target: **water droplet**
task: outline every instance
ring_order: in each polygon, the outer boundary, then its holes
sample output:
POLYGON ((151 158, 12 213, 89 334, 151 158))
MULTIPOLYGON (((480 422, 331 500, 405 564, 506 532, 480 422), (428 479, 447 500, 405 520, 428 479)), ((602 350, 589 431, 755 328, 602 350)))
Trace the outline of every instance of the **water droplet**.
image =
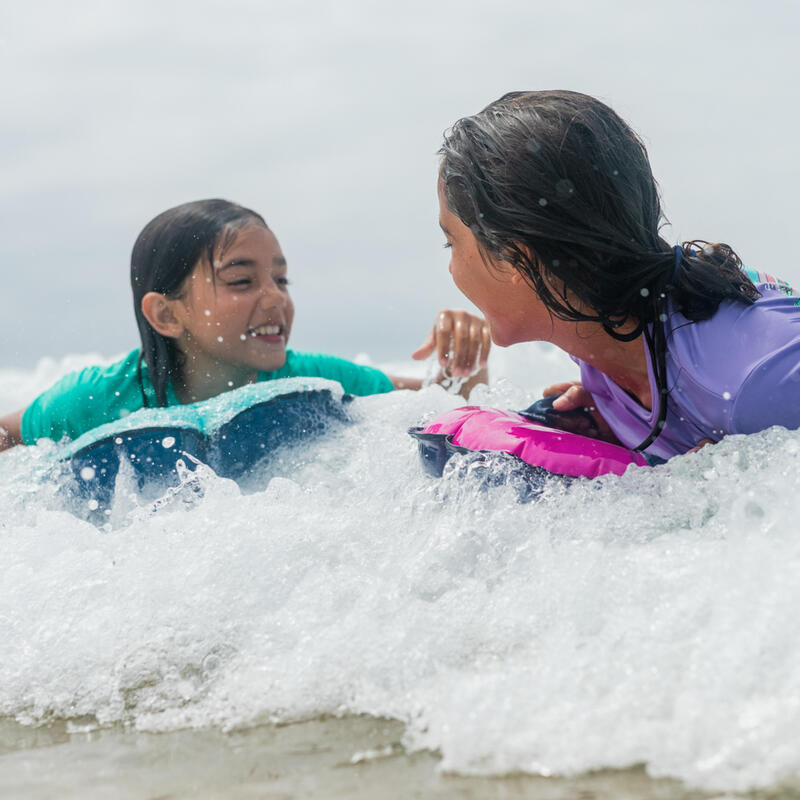
POLYGON ((546 199, 544 198, 540 198, 538 202, 539 202, 539 205, 543 207, 547 205, 548 203, 546 199))
POLYGON ((121 437, 116 437, 114 440, 115 444, 120 445, 124 442, 123 441, 121 437))
POLYGON ((248 338, 247 337, 245 334, 241 334, 240 337, 241 340, 244 341, 248 338))
POLYGON ((559 199, 568 199, 573 195, 575 191, 573 183, 567 179, 562 179, 557 182, 555 186, 556 194, 559 199))
POLYGON ((650 293, 648 288, 645 287, 640 290, 640 293, 642 297, 648 297, 650 293))
POLYGON ((175 446, 176 442, 175 437, 171 436, 167 436, 163 438, 161 443, 164 449, 169 449, 175 446))
POLYGON ((731 399, 731 395, 730 392, 726 391, 724 392, 723 393, 723 397, 725 400, 729 400, 731 399))
POLYGON ((218 342, 222 343, 224 339, 223 338, 222 336, 218 336, 217 339, 218 342))
POLYGON ((666 322, 668 318, 669 317, 665 314, 663 313, 659 315, 659 318, 661 322, 666 322))
POLYGON ((80 472, 80 476, 83 480, 87 481, 94 480, 96 473, 94 468, 90 466, 84 466, 80 472))
POLYGON ((207 308, 204 312, 204 313, 206 316, 210 316, 211 315, 211 311, 208 309, 207 308))
POLYGON ((99 505, 99 502, 95 499, 90 499, 87 504, 89 509, 93 511, 98 509, 99 505))
POLYGON ((227 383, 227 384, 229 387, 233 387, 234 385, 233 381, 229 380, 227 383))

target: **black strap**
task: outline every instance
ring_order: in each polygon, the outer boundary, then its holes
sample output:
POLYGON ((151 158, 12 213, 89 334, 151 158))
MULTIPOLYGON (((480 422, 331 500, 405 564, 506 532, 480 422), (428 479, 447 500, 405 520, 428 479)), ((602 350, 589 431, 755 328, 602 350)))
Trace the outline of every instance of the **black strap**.
POLYGON ((656 384, 656 400, 658 412, 648 435, 634 450, 640 451, 644 450, 654 442, 662 432, 666 422, 668 403, 668 396, 666 362, 666 336, 662 303, 658 303, 656 317, 652 326, 652 332, 649 326, 644 327, 645 340, 649 351, 656 384))

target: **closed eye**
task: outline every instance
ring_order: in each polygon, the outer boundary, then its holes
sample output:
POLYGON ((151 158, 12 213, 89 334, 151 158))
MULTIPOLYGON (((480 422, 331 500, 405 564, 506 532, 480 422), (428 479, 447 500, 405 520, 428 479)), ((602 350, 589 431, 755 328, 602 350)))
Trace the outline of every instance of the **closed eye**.
POLYGON ((444 249, 448 249, 452 247, 452 244, 449 242, 447 242, 443 244, 444 249))

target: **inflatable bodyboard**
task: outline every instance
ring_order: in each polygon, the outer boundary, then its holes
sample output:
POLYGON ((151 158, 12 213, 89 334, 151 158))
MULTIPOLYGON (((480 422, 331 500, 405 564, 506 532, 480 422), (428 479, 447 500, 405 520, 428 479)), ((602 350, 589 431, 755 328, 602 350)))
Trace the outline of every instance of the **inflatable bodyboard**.
POLYGON ((73 478, 71 492, 84 499, 93 500, 92 507, 106 507, 112 500, 116 478, 122 468, 133 475, 135 487, 141 492, 160 491, 179 482, 177 467, 179 459, 190 470, 199 462, 208 465, 220 476, 241 481, 279 448, 306 441, 327 431, 332 424, 351 421, 345 406, 350 399, 336 382, 319 378, 287 378, 248 385, 199 403, 139 410, 122 419, 95 428, 64 447, 59 454, 60 460, 69 462, 73 478))
POLYGON ((417 440, 423 465, 430 474, 440 477, 448 460, 454 453, 505 453, 514 457, 522 464, 533 481, 539 483, 549 475, 592 478, 606 474, 622 475, 630 465, 643 466, 661 461, 617 445, 555 427, 577 417, 585 417, 585 429, 592 430, 594 422, 589 415, 581 411, 560 414, 552 409, 553 398, 545 398, 522 412, 517 412, 478 406, 466 406, 442 414, 422 426, 411 428, 408 432, 417 440))

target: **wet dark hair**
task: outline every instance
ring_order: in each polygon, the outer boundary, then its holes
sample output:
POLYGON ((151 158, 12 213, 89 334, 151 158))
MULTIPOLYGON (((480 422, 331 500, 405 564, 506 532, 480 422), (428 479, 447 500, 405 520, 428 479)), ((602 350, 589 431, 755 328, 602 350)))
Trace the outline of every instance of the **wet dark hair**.
POLYGON ((149 405, 142 378, 141 360, 146 362, 158 406, 167 406, 166 392, 170 379, 179 376, 183 364, 181 354, 174 340, 158 333, 145 318, 141 308, 142 299, 150 290, 172 298, 181 296, 186 279, 201 260, 206 260, 213 270, 215 252, 220 248, 224 251, 231 244, 239 231, 249 225, 267 226, 263 218, 256 212, 223 199, 209 199, 182 204, 160 214, 148 223, 138 236, 131 254, 131 281, 135 315, 141 338, 141 348, 138 365, 138 377, 145 408, 149 405))
POLYGON ((448 206, 474 233, 483 256, 510 262, 524 277, 555 318, 600 322, 611 337, 627 342, 644 335, 648 345, 659 390, 659 415, 653 430, 640 448, 649 446, 663 426, 666 415, 666 337, 663 323, 667 295, 687 318, 694 321, 710 318, 724 299, 752 304, 760 294, 742 269, 741 260, 728 245, 686 241, 678 252, 659 235, 665 220, 644 143, 612 109, 591 96, 569 91, 509 92, 474 116, 459 119, 445 137, 441 153, 440 176, 448 206), (633 322, 633 331, 620 332, 633 322))

